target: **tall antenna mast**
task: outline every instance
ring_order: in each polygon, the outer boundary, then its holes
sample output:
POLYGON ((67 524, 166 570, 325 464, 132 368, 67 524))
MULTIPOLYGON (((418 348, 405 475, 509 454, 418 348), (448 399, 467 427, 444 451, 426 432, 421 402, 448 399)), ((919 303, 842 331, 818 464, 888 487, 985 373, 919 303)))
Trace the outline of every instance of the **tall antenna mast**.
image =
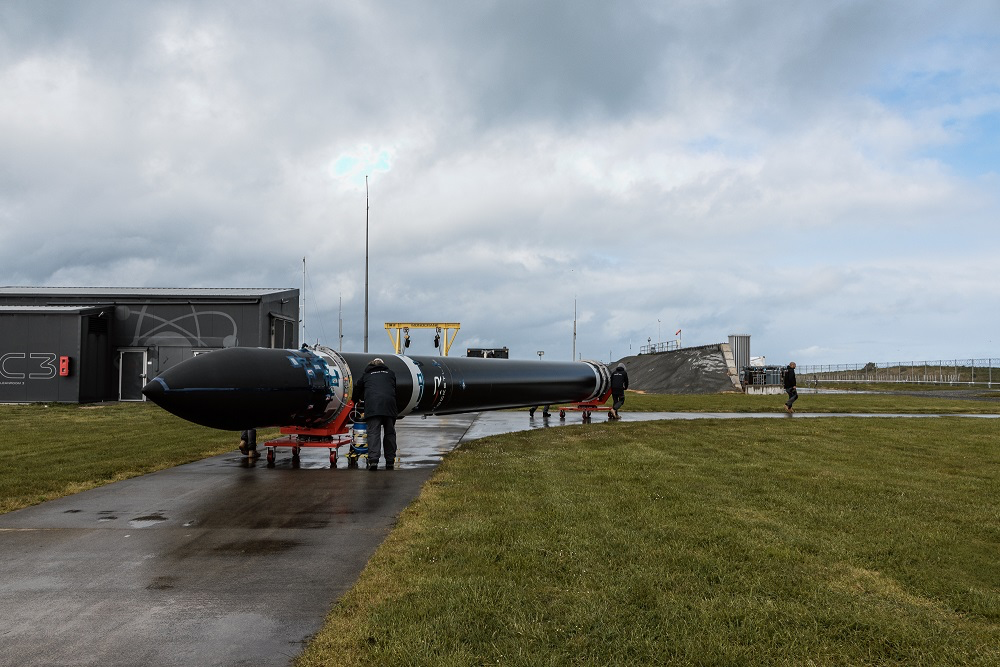
POLYGON ((338 347, 338 351, 342 351, 343 331, 342 303, 342 294, 339 300, 339 315, 338 319, 339 323, 338 347))
POLYGON ((574 309, 573 332, 573 347, 572 360, 576 362, 576 350, 577 328, 577 300, 578 299, 574 298, 574 309))
POLYGON ((302 276, 301 304, 300 313, 300 346, 306 342, 305 337, 305 315, 306 305, 305 298, 306 276, 306 257, 304 256, 302 260, 303 273, 302 276))
POLYGON ((368 184, 368 174, 365 178, 366 188, 366 227, 365 250, 365 302, 364 325, 364 352, 368 353, 369 323, 369 207, 368 184))

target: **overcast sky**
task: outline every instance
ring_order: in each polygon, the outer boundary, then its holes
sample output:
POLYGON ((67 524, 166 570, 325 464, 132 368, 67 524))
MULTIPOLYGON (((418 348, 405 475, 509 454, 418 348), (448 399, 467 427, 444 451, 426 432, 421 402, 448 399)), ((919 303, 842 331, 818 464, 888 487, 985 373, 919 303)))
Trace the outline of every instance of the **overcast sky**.
MULTIPOLYGON (((875 0, 449 1, 136 2, 0 0, 0 286, 301 287, 306 256, 306 340, 336 347, 341 299, 345 351, 363 350, 366 174, 370 198, 370 350, 391 351, 385 321, 461 322, 454 355, 468 347, 507 346, 515 358, 570 359, 576 303, 578 356, 607 361, 639 352, 640 345, 682 337, 684 346, 724 342, 731 333, 751 334, 751 353, 773 363, 816 364, 1000 356, 997 271, 1000 247, 1000 4, 994 0, 875 0)), ((414 333, 411 354, 434 354, 431 332, 414 333)))

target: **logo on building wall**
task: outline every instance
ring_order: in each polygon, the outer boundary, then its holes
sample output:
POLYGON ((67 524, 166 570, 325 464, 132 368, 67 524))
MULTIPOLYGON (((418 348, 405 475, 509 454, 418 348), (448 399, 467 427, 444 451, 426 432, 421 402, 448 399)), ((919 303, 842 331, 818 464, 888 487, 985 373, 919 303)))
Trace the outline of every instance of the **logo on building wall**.
POLYGON ((135 321, 130 345, 140 347, 158 344, 163 345, 202 347, 232 347, 238 345, 238 330, 237 323, 231 315, 222 311, 198 311, 192 304, 191 311, 170 319, 149 313, 149 305, 134 311, 127 306, 120 305, 115 308, 116 319, 125 322, 130 326, 133 319, 135 321))
POLYGON ((12 352, 0 355, 0 376, 3 380, 2 384, 23 384, 24 379, 50 379, 56 377, 58 373, 57 361, 59 356, 55 353, 41 352, 26 353, 22 352, 12 352))

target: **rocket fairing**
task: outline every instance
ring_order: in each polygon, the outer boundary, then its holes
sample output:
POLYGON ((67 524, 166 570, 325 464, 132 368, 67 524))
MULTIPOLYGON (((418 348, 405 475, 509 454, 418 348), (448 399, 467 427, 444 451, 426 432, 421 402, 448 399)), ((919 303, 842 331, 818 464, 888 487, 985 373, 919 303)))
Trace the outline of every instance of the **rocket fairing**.
POLYGON ((217 429, 236 430, 277 426, 321 428, 343 412, 351 399, 353 384, 373 359, 380 356, 396 376, 396 398, 400 418, 409 415, 439 415, 605 399, 610 389, 610 373, 602 363, 589 361, 558 362, 435 356, 413 356, 360 353, 341 353, 322 346, 293 349, 229 347, 191 358, 163 372, 142 389, 144 395, 164 409, 188 421, 217 429))

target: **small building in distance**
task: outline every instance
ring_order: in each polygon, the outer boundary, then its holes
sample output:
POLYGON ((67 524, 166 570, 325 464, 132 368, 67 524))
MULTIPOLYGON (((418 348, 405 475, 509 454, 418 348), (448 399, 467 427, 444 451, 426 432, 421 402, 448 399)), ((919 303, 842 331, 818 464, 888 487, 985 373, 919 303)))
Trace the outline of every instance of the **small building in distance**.
POLYGON ((509 351, 507 347, 501 348, 467 348, 467 357, 496 358, 501 358, 505 359, 509 358, 509 351))

